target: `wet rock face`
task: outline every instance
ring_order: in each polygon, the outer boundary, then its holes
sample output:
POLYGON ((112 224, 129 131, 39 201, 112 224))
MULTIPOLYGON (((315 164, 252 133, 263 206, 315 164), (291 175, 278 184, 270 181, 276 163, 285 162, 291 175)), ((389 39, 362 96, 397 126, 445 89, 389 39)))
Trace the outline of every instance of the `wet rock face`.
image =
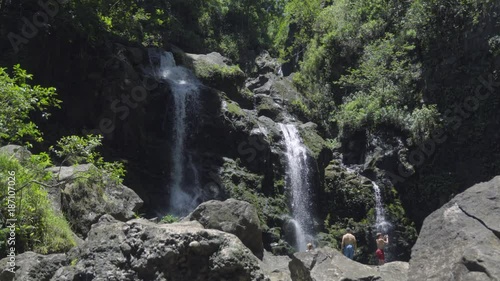
POLYGON ((182 221, 197 221, 203 225, 206 229, 216 229, 236 235, 256 256, 262 258, 263 254, 262 231, 257 212, 254 206, 247 202, 234 199, 230 199, 223 201, 219 201, 213 200, 205 202, 200 205, 182 221))
POLYGON ((447 280, 498 280, 500 273, 500 215, 500 177, 498 176, 487 182, 477 184, 455 197, 449 202, 426 218, 417 241, 413 248, 410 262, 409 281, 415 281, 426 280, 430 281, 447 280))
MULTIPOLYGON (((118 281, 153 280, 184 281, 188 280, 199 281, 214 280, 248 281, 267 280, 261 272, 258 259, 246 248, 236 236, 216 230, 205 230, 199 223, 195 222, 168 224, 157 224, 144 220, 133 220, 126 223, 117 221, 110 216, 103 216, 92 228, 84 244, 71 250, 67 255, 29 255, 19 256, 17 273, 14 278, 1 280, 27 281, 36 280, 114 280, 118 281), (45 267, 30 267, 37 262, 43 264, 50 265, 49 270, 45 267), (31 277, 26 279, 19 279, 25 269, 31 277), (57 271, 53 270, 57 264, 57 271)), ((0 270, 5 271, 5 259, 0 262, 0 270)))

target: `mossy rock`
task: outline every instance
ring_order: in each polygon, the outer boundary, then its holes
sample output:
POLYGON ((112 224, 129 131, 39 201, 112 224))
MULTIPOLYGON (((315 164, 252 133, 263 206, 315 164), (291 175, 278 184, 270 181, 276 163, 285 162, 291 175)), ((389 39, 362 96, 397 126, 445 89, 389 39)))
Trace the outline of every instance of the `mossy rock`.
POLYGON ((274 98, 268 97, 270 96, 259 94, 261 95, 256 95, 257 109, 258 116, 265 116, 275 120, 278 116, 283 110, 283 108, 272 99, 274 98))
POLYGON ((235 65, 232 66, 215 64, 211 64, 205 61, 201 61, 194 64, 195 68, 195 73, 198 78, 210 85, 211 84, 220 85, 224 82, 232 82, 238 85, 243 79, 244 81, 245 76, 241 69, 235 65))
POLYGON ((226 193, 230 197, 248 202, 256 207, 261 223, 262 227, 265 231, 271 227, 279 226, 281 217, 289 213, 286 198, 282 193, 278 193, 271 195, 265 195, 263 192, 262 181, 263 183, 264 176, 249 172, 246 168, 240 166, 239 162, 225 157, 223 167, 221 174, 222 183, 226 193))
POLYGON ((224 119, 224 123, 226 127, 230 130, 235 129, 239 132, 245 132, 249 133, 252 129, 258 126, 258 122, 256 116, 249 111, 241 108, 239 104, 230 100, 226 100, 222 102, 222 112, 224 119))
POLYGON ((306 147, 308 147, 312 154, 315 159, 318 159, 321 153, 323 153, 329 150, 329 144, 317 133, 316 129, 317 125, 311 122, 309 122, 300 126, 299 127, 299 132, 301 136, 303 142, 306 147))
POLYGON ((228 113, 235 117, 244 117, 245 115, 245 114, 241 108, 237 103, 233 102, 227 102, 226 105, 225 109, 226 109, 228 113))
POLYGON ((243 85, 246 78, 245 73, 236 65, 230 65, 230 60, 214 52, 206 55, 186 54, 183 60, 188 67, 192 69, 197 77, 201 80, 203 84, 221 91, 225 92, 230 99, 242 104, 246 108, 251 107, 252 103, 251 95, 246 91, 242 90, 244 89, 243 85))
MULTIPOLYGON (((332 247, 336 247, 346 227, 351 227, 357 231, 356 236, 360 245, 359 250, 360 254, 356 260, 365 263, 371 262, 371 249, 375 247, 373 238, 377 230, 374 226, 376 220, 375 213, 375 201, 372 182, 368 179, 344 168, 339 159, 331 161, 325 170, 324 186, 320 196, 320 206, 324 206, 321 213, 325 216, 325 228, 332 237, 331 239, 323 239, 331 242, 332 247)), ((381 185, 381 189, 384 200, 385 216, 392 226, 388 233, 394 237, 388 249, 393 259, 402 260, 409 260, 411 247, 416 239, 416 230, 414 224, 407 217, 398 195, 394 187, 381 185)))
POLYGON ((347 170, 341 166, 340 162, 333 160, 325 169, 325 176, 321 199, 322 210, 323 214, 334 214, 335 218, 349 217, 354 218, 357 222, 366 217, 367 213, 374 204, 374 199, 371 182, 365 178, 347 170))

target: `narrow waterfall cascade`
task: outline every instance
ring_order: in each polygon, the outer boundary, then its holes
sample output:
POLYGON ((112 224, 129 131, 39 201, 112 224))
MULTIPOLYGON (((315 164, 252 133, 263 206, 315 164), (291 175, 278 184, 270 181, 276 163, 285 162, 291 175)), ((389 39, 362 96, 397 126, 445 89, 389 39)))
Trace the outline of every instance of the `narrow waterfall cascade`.
POLYGON ((372 181, 373 188, 375 197, 375 201, 376 221, 375 226, 378 232, 386 233, 390 230, 391 226, 392 226, 390 222, 386 220, 384 207, 380 189, 378 185, 374 182, 372 181))
POLYGON ((286 147, 286 157, 287 165, 286 176, 287 188, 291 189, 292 199, 292 214, 293 220, 290 221, 293 225, 295 229, 295 246, 298 251, 305 251, 307 243, 311 242, 313 229, 311 210, 312 206, 309 180, 310 176, 309 169, 307 163, 307 151, 300 138, 297 128, 292 124, 280 124, 280 128, 283 133, 286 147))
POLYGON ((155 77, 167 81, 170 86, 174 104, 173 121, 172 134, 173 142, 171 155, 172 167, 171 172, 169 212, 175 215, 180 216, 186 215, 196 207, 199 203, 202 193, 198 169, 187 149, 186 145, 189 139, 189 132, 196 129, 197 115, 200 107, 199 94, 199 90, 201 83, 188 69, 176 65, 173 55, 169 52, 161 52, 156 49, 150 49, 150 60, 155 77))
POLYGON ((284 75, 283 76, 282 66, 280 66, 277 73, 279 77, 283 77, 284 75))

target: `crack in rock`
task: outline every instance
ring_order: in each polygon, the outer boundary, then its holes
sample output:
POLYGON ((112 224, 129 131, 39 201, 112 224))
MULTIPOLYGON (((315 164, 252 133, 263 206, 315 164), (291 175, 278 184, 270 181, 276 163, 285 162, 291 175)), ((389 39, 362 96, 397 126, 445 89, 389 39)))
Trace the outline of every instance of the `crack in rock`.
POLYGON ((469 213, 463 208, 458 204, 457 203, 458 208, 466 215, 471 218, 475 219, 476 220, 480 223, 486 228, 489 230, 500 240, 500 232, 493 229, 488 226, 484 221, 477 217, 469 213))

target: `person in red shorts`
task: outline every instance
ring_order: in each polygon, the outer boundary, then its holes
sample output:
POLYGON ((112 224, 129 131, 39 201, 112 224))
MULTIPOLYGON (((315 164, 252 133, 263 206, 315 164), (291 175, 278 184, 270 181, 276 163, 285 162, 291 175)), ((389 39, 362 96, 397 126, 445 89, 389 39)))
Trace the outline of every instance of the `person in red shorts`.
POLYGON ((383 265, 385 262, 385 258, 384 249, 385 245, 389 243, 388 236, 389 235, 382 235, 382 233, 377 233, 376 239, 377 249, 375 253, 377 257, 379 266, 380 265, 383 265))

